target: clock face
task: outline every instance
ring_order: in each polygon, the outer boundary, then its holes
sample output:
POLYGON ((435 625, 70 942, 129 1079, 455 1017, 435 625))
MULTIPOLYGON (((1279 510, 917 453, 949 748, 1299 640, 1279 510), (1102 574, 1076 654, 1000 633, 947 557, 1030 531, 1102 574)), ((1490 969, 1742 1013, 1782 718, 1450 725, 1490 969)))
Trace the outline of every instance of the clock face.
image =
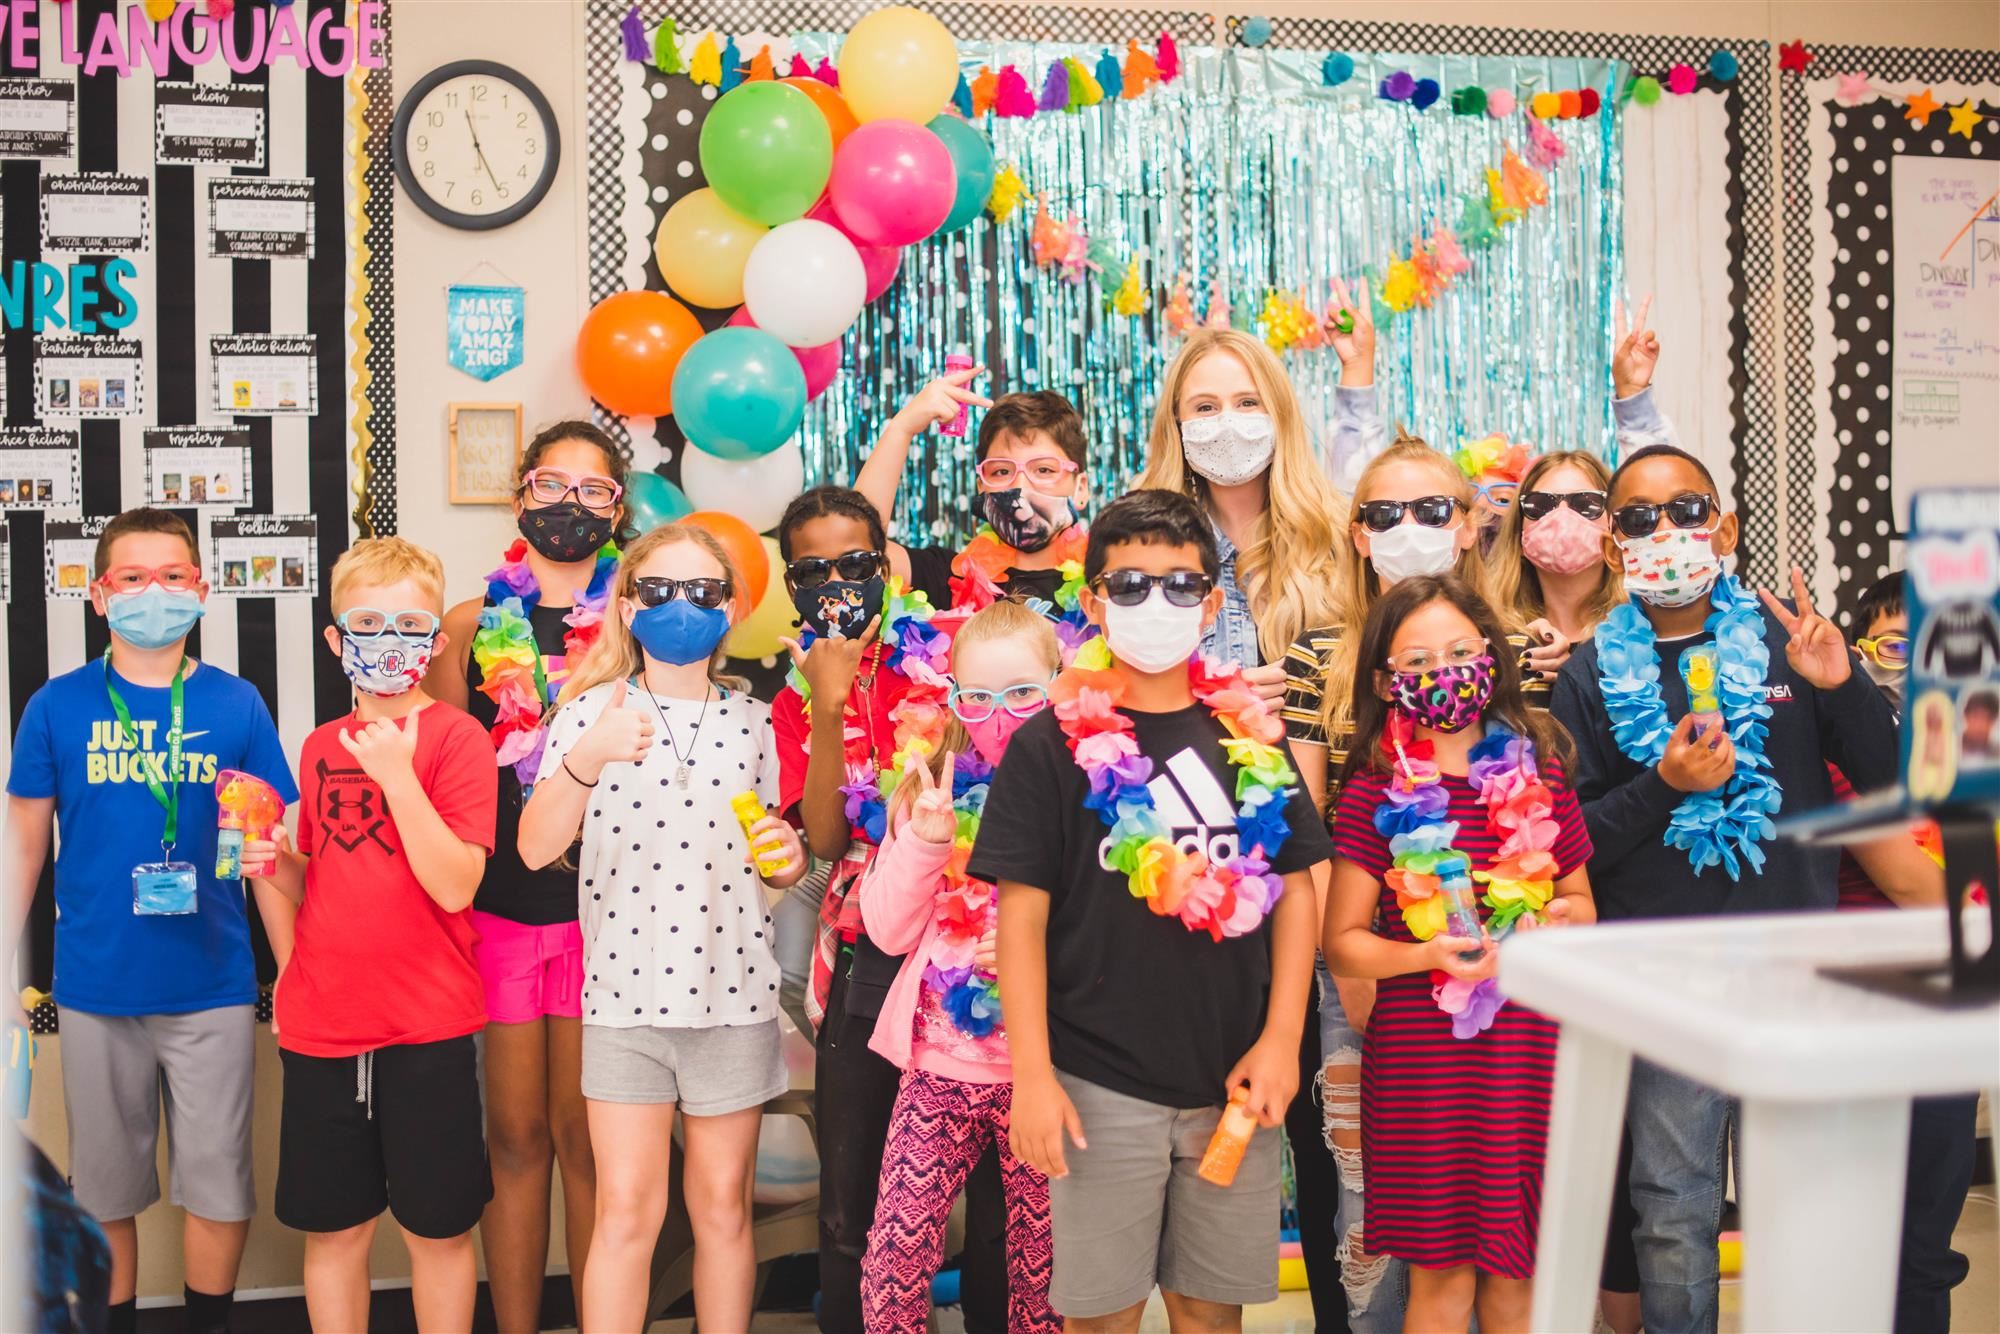
POLYGON ((395 135, 398 177, 417 205, 448 225, 474 229, 496 228, 523 216, 538 203, 551 184, 560 156, 559 132, 547 100, 522 75, 493 62, 467 61, 441 67, 420 79, 398 107, 395 135))

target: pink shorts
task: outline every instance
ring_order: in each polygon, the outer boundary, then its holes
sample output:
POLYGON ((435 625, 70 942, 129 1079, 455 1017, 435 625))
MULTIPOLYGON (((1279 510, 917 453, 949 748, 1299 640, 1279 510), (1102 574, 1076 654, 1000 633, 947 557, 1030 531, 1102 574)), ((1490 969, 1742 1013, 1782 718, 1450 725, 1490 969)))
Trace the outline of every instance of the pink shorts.
POLYGON ((497 1024, 525 1023, 547 1016, 580 1018, 584 952, 580 924, 575 921, 545 925, 530 925, 474 910, 470 916, 477 933, 475 955, 484 987, 488 1021, 497 1024))

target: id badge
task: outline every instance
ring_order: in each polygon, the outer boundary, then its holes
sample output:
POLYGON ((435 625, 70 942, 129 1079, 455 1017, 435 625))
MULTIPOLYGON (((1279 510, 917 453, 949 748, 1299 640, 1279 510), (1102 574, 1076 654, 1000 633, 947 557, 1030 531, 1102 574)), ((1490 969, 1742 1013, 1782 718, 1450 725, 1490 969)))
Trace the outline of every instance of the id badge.
POLYGON ((136 915, 185 915, 197 912, 197 871, 191 863, 171 862, 138 865, 133 872, 133 910, 136 915))

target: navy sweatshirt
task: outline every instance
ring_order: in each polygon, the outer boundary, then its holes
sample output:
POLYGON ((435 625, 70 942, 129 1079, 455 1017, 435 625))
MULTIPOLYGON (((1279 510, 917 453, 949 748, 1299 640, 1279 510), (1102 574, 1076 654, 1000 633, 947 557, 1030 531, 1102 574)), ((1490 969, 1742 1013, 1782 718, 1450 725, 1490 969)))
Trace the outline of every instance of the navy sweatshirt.
MULTIPOLYGON (((1555 685, 1550 710, 1572 735, 1579 753, 1574 785, 1595 851, 1587 867, 1600 918, 1618 920, 1835 907, 1837 896, 1838 848, 1808 848, 1778 837, 1760 843, 1766 859, 1761 873, 1746 867, 1734 882, 1719 864, 1696 874, 1685 851, 1664 843, 1669 819, 1684 795, 1670 787, 1655 770, 1632 761, 1616 746, 1600 688, 1596 645, 1587 641, 1570 657, 1555 685)), ((1817 689, 1794 673, 1784 653, 1789 635, 1765 610, 1765 639, 1771 654, 1766 686, 1770 708, 1766 752, 1784 796, 1779 816, 1803 813, 1835 803, 1827 766, 1831 761, 1863 792, 1896 783, 1899 771, 1899 724, 1887 699, 1861 669, 1858 660, 1847 682, 1830 692, 1817 689)), ((1666 713, 1675 722, 1688 711, 1687 693, 1677 667, 1682 649, 1714 638, 1706 633, 1658 644, 1666 713)))

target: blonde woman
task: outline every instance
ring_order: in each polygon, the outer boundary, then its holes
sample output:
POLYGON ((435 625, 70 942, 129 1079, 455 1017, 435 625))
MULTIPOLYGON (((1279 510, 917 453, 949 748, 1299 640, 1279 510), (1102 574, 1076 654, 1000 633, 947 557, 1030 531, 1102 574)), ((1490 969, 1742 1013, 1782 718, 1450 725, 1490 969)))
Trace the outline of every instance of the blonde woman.
POLYGON ((518 837, 522 860, 532 868, 554 863, 581 837, 578 896, 586 948, 581 1079, 594 1153, 620 1169, 599 1178, 593 1239, 580 1290, 584 1328, 635 1329, 644 1326, 653 1246, 665 1214, 675 1109, 685 1117, 684 1187, 696 1245, 695 1302, 703 1328, 749 1329, 756 1263, 748 1206, 762 1104, 788 1085, 779 1050, 779 985, 765 888, 784 889, 803 876, 807 862, 795 831, 769 814, 743 832, 731 807, 731 796, 750 790, 766 808, 777 798, 777 760, 769 706, 748 696, 717 671, 741 582, 713 536, 678 522, 657 528, 626 549, 614 580, 602 631, 564 686, 518 837))
POLYGON ((1604 559, 1604 540, 1609 532, 1607 491, 1610 473, 1597 457, 1580 451, 1561 451, 1541 456, 1524 474, 1516 501, 1501 520, 1488 563, 1491 602, 1508 626, 1526 633, 1531 644, 1523 661, 1524 672, 1551 683, 1575 646, 1624 598, 1621 573, 1604 559))

